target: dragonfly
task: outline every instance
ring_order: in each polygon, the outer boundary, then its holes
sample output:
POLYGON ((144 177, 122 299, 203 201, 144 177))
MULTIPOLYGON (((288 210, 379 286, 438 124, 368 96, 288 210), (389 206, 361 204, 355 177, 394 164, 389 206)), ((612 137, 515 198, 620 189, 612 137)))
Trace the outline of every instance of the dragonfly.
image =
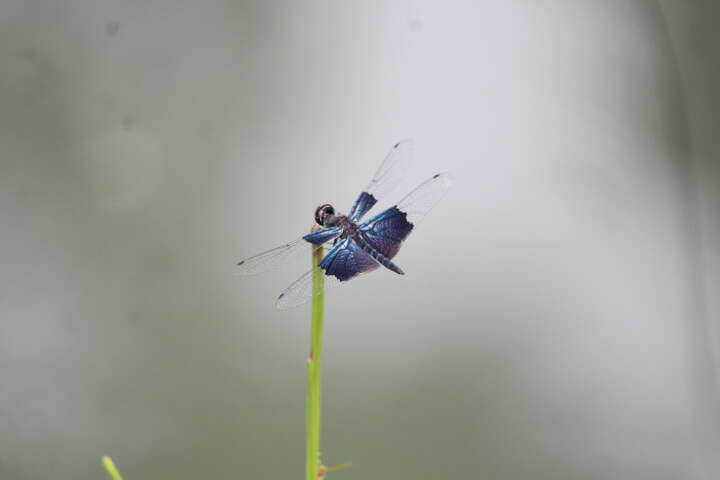
MULTIPOLYGON (((360 194, 347 215, 336 212, 331 204, 320 205, 315 211, 315 224, 311 232, 294 240, 241 261, 235 267, 235 275, 251 275, 261 273, 284 264, 295 253, 303 250, 301 246, 310 244, 314 248, 323 248, 327 245, 332 245, 317 266, 324 271, 326 289, 345 283, 361 274, 372 272, 381 266, 401 276, 405 273, 393 260, 403 243, 416 226, 444 196, 452 185, 450 173, 438 173, 419 185, 396 204, 362 222, 362 218, 380 201, 384 199, 401 181, 408 165, 413 147, 413 140, 405 140, 394 144, 367 186, 360 194)), ((301 305, 312 298, 312 268, 286 288, 277 298, 276 305, 280 310, 301 305)))

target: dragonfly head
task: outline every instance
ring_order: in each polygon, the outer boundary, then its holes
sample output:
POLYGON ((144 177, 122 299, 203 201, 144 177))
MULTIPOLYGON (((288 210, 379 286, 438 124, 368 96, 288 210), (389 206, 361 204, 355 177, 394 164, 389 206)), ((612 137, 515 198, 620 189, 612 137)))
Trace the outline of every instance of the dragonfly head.
POLYGON ((316 209, 315 216, 315 220, 318 225, 323 226, 327 226, 326 223, 329 220, 334 216, 335 212, 334 207, 329 204, 325 204, 320 206, 316 209))

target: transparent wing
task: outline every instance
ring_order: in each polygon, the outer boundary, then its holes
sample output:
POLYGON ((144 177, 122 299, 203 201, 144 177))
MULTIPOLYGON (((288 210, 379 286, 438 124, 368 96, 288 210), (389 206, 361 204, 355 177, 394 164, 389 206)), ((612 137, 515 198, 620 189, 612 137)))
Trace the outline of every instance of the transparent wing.
POLYGON ((403 177, 411 160, 413 148, 413 144, 412 140, 408 139, 395 144, 383 161, 370 182, 357 199, 348 216, 354 221, 358 221, 366 213, 371 209, 374 204, 388 194, 399 184, 403 177))
POLYGON ((446 172, 437 174, 421 184, 412 191, 397 204, 397 209, 407 214, 407 220, 414 225, 418 224, 445 195, 452 186, 452 178, 450 174, 446 172))
MULTIPOLYGON (((312 297, 312 278, 313 270, 310 270, 300 277, 283 291, 278 298, 276 302, 276 307, 283 310, 301 305, 309 301, 312 297)), ((333 276, 327 276, 322 272, 324 280, 324 291, 341 284, 340 280, 333 276)))
POLYGON ((395 144, 391 150, 386 156, 379 168, 364 191, 373 195, 378 200, 392 191, 401 181, 406 171, 412 156, 413 147, 414 145, 412 139, 407 139, 395 144))
POLYGON ((243 260, 237 264, 234 270, 234 274, 242 276, 258 274, 270 270, 283 264, 297 252, 303 250, 303 246, 310 246, 314 248, 320 248, 323 246, 313 246, 305 241, 301 237, 293 241, 243 260))
MULTIPOLYGON (((321 268, 320 272, 324 280, 324 292, 339 285, 344 284, 361 274, 368 273, 375 270, 380 266, 378 262, 365 252, 353 241, 347 238, 331 249, 319 264, 321 268)), ((313 294, 312 288, 313 270, 310 270, 293 283, 281 293, 276 302, 276 306, 280 309, 285 309, 301 305, 311 299, 313 294)))
POLYGON ((421 184, 396 205, 374 216, 362 224, 359 228, 365 241, 376 250, 391 260, 397 254, 402 244, 415 227, 443 197, 452 185, 449 174, 443 173, 434 176, 421 184))

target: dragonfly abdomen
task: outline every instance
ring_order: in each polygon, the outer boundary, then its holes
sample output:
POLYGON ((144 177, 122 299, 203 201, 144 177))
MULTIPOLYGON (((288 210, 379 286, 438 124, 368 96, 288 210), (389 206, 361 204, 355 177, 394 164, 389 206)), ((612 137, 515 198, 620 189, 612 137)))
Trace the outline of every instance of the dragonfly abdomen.
POLYGON ((361 234, 357 234, 353 239, 361 249, 381 265, 398 274, 404 275, 404 271, 387 257, 374 248, 363 238, 361 234))

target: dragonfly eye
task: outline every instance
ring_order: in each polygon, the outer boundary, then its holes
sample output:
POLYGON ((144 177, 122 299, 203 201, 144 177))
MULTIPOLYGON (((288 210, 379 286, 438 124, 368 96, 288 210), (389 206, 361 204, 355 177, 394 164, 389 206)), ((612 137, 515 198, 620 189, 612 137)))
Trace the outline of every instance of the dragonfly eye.
POLYGON ((317 208, 315 214, 315 220, 318 225, 323 226, 326 218, 330 216, 334 215, 335 212, 333 207, 329 204, 325 204, 317 208))

